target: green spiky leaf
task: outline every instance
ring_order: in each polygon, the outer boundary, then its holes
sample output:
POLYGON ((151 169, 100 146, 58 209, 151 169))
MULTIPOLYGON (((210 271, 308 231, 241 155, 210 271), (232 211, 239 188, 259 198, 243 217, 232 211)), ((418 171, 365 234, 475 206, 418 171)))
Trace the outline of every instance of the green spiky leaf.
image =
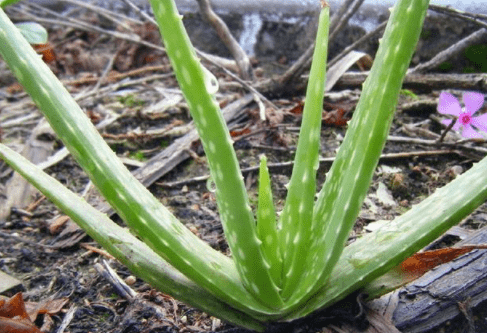
POLYGON ((267 158, 263 155, 260 160, 259 186, 258 199, 257 222, 257 228, 258 236, 262 243, 262 251, 266 260, 270 267, 271 276, 276 285, 280 286, 282 282, 282 258, 279 240, 278 237, 276 215, 274 206, 269 173, 267 167, 267 158))

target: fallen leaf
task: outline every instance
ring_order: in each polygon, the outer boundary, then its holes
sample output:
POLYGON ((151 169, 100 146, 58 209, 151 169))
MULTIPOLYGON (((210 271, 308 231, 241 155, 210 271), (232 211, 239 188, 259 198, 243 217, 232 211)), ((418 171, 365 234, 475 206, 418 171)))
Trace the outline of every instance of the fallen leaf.
POLYGON ((3 272, 4 271, 0 271, 0 293, 2 293, 8 290, 12 289, 21 285, 23 283, 20 280, 3 272))
POLYGON ((53 300, 49 300, 41 302, 24 302, 22 293, 18 293, 8 299, 6 298, 0 298, 0 332, 17 333, 42 333, 35 325, 34 322, 39 314, 51 315, 59 313, 64 306, 69 300, 67 297, 53 300))
POLYGON ((16 333, 41 333, 41 331, 32 323, 28 314, 26 310, 25 304, 21 293, 17 293, 9 299, 1 298, 0 301, 0 324, 1 332, 16 333))
POLYGON ((368 284, 363 291, 368 294, 371 298, 387 293, 415 280, 423 275, 430 270, 439 265, 450 262, 458 257, 475 249, 487 249, 487 245, 467 245, 460 247, 453 247, 427 251, 417 253, 405 260, 387 273, 368 284))
POLYGON ((33 324, 25 319, 17 319, 19 320, 4 317, 0 317, 0 327, 2 330, 2 332, 9 333, 43 333, 33 324))
POLYGON ((333 126, 338 127, 343 127, 347 125, 347 122, 351 119, 347 117, 345 117, 346 112, 343 108, 339 108, 337 109, 329 112, 325 111, 323 113, 323 117, 322 119, 324 124, 333 126))
POLYGON ((290 113, 297 114, 302 114, 303 112, 304 107, 304 103, 301 101, 300 101, 289 110, 290 113))
POLYGON ((56 57, 52 45, 48 43, 44 44, 37 44, 33 45, 33 47, 36 51, 37 53, 42 54, 42 58, 44 62, 48 63, 52 62, 56 60, 56 57))
POLYGON ((416 279, 424 274, 428 271, 437 266, 451 261, 458 257, 475 249, 483 249, 487 248, 487 245, 469 245, 456 248, 451 247, 421 252, 415 254, 402 262, 399 266, 401 270, 412 278, 416 279))
POLYGON ((25 307, 31 321, 34 322, 39 314, 44 314, 53 315, 59 313, 67 302, 68 302, 70 298, 64 297, 59 299, 40 301, 42 302, 25 302, 25 307))
POLYGON ((380 202, 383 206, 388 207, 393 207, 397 205, 391 193, 385 185, 381 182, 379 182, 378 187, 376 194, 377 197, 380 202))
POLYGON ((17 317, 26 319, 30 319, 25 307, 25 304, 23 298, 22 293, 17 293, 9 299, 0 299, 0 317, 12 318, 17 317))
POLYGON ((231 138, 232 137, 237 137, 242 135, 251 133, 251 130, 248 128, 243 128, 245 129, 238 130, 234 130, 230 131, 231 138))

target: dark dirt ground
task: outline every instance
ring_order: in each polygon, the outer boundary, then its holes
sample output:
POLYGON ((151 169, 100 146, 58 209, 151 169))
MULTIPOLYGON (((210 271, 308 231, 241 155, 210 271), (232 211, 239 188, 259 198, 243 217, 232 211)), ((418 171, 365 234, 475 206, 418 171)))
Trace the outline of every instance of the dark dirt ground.
MULTIPOLYGON (((134 278, 126 268, 100 251, 93 251, 100 247, 88 237, 67 241, 60 236, 66 227, 60 221, 63 213, 37 193, 30 200, 32 207, 13 207, 11 214, 0 224, 0 270, 22 281, 22 286, 3 292, 8 297, 21 290, 26 301, 43 302, 51 300, 65 300, 62 309, 39 315, 35 322, 45 332, 56 332, 70 309, 75 312, 64 332, 74 333, 97 332, 112 333, 151 332, 199 332, 220 331, 233 328, 211 316, 189 307, 154 289, 139 279, 134 278), (128 300, 120 296, 112 285, 94 267, 104 260, 138 293, 136 300, 128 300)), ((451 180, 485 155, 486 142, 462 142, 457 134, 451 133, 444 139, 450 145, 434 144, 426 140, 437 139, 442 129, 435 116, 435 103, 441 91, 405 91, 400 98, 397 115, 392 126, 391 134, 404 140, 389 140, 383 153, 404 153, 404 156, 381 161, 351 238, 366 231, 365 227, 371 222, 396 217, 451 180), (419 151, 438 151, 426 156, 417 156, 419 151), (378 191, 384 185, 387 192, 378 191)), ((95 125, 115 114, 117 119, 101 130, 112 148, 121 156, 131 161, 129 168, 150 158, 172 143, 178 134, 146 134, 155 129, 171 129, 190 122, 187 107, 170 88, 178 88, 169 67, 156 72, 167 75, 154 82, 147 81, 118 89, 119 95, 102 92, 91 97, 79 99, 81 106, 86 109, 95 125), (164 98, 175 98, 164 111, 151 107, 164 98)), ((151 65, 166 66, 168 61, 163 54, 129 42, 120 42, 104 35, 54 27, 50 32, 50 43, 55 46, 56 60, 49 64, 60 78, 68 82, 68 89, 75 95, 93 88, 103 68, 115 52, 119 54, 112 67, 120 73, 151 65), (90 84, 74 84, 73 80, 96 78, 90 84)), ((228 252, 219 221, 215 199, 206 182, 192 178, 209 174, 201 146, 195 146, 193 158, 182 163, 150 187, 151 191, 189 228, 219 251, 228 252), (184 184, 173 184, 185 180, 184 184)), ((272 101, 280 107, 279 112, 268 113, 268 123, 258 121, 258 107, 254 104, 249 105, 233 130, 236 151, 242 168, 257 166, 259 154, 266 154, 269 163, 292 162, 301 116, 296 111, 304 97, 296 95, 272 101)), ((30 133, 41 119, 39 113, 9 75, 2 73, 1 100, 2 123, 27 115, 33 115, 30 119, 14 126, 2 126, 2 142, 19 148, 27 141, 30 133)), ((73 158, 69 156, 45 170, 78 193, 82 193, 89 181, 73 158)), ((332 157, 346 131, 345 127, 324 124, 322 128, 321 157, 332 157)), ((277 166, 271 170, 273 191, 279 208, 282 204, 291 168, 277 166)), ((343 98, 325 99, 325 111, 333 111, 342 107, 351 118, 359 93, 357 89, 344 94, 343 98)), ((461 225, 463 229, 473 231, 486 226, 487 208, 485 204, 461 225)), ((218 98, 222 105, 237 99, 246 92, 240 88, 227 88, 223 85, 218 98)), ((244 175, 252 203, 256 203, 257 173, 251 172, 244 175)), ((0 172, 0 181, 3 189, 12 174, 2 162, 0 172)), ((53 144, 54 151, 62 147, 61 143, 51 134, 43 134, 39 139, 53 144)), ((318 188, 320 188, 330 164, 322 163, 318 173, 318 188)), ((138 33, 150 41, 158 32, 143 27, 138 33)), ((324 328, 311 328, 303 322, 300 332, 325 332, 324 328)), ((436 246, 450 245, 461 238, 450 236, 436 246)), ((213 68, 221 81, 232 82, 231 78, 213 68)), ((452 88, 453 93, 460 97, 462 92, 452 88)), ((155 73, 147 72, 138 78, 155 73)))

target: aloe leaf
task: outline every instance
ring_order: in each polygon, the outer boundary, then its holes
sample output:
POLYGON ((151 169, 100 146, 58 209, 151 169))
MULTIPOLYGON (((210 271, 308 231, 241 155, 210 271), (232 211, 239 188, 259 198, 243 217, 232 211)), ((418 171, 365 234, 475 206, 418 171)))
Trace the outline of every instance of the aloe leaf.
POLYGON ((262 330, 263 326, 260 322, 249 316, 232 308, 187 278, 150 249, 147 245, 139 240, 126 229, 119 226, 104 214, 98 211, 77 195, 69 190, 55 179, 49 176, 22 156, 0 143, 0 158, 4 160, 68 215, 96 241, 125 265, 136 275, 161 291, 171 295, 186 303, 206 311, 223 319, 241 326, 257 330, 262 330))
POLYGON ((213 96, 218 89, 215 77, 207 70, 201 64, 185 30, 180 16, 173 0, 150 0, 151 4, 163 38, 167 53, 171 60, 179 84, 188 104, 189 108, 203 145, 209 164, 211 174, 216 186, 216 195, 223 227, 240 277, 248 291, 253 294, 257 300, 274 309, 278 308, 283 304, 278 288, 273 281, 269 271, 270 264, 266 262, 261 250, 261 242, 257 235, 256 225, 247 194, 238 162, 227 127, 218 104, 213 96))
POLYGON ((259 239, 262 241, 262 251, 266 259, 270 266, 271 277, 276 285, 281 285, 282 275, 282 261, 280 245, 278 237, 276 216, 271 188, 270 178, 267 166, 267 158, 263 155, 260 160, 259 184, 258 199, 257 222, 257 230, 259 239))
POLYGON ((328 282, 315 297, 310 300, 303 309, 294 314, 296 319, 320 308, 330 305, 357 289, 363 288, 374 292, 374 296, 378 296, 391 286, 374 284, 373 280, 383 275, 422 248, 434 240, 463 219, 487 200, 487 158, 485 158, 456 179, 440 189, 406 213, 385 225, 380 229, 364 236, 345 248, 328 282))
POLYGON ((20 0, 2 0, 0 3, 0 7, 2 8, 6 8, 5 7, 16 3, 22 1, 20 0))
POLYGON ((280 221, 281 226, 280 235, 283 252, 283 265, 284 269, 283 276, 284 282, 282 294, 283 298, 287 299, 295 292, 295 288, 306 267, 306 258, 309 254, 309 243, 313 213, 314 199, 316 192, 316 174, 319 164, 319 153, 321 130, 321 120, 325 83, 328 40, 329 14, 329 7, 323 2, 322 8, 319 19, 319 24, 310 74, 303 113, 303 118, 295 158, 295 163, 288 189, 285 206, 282 213, 280 221))
POLYGON ((350 231, 354 224, 367 191, 389 131, 404 76, 417 43, 429 0, 400 0, 396 4, 392 12, 369 76, 364 84, 361 97, 345 137, 319 196, 314 211, 312 233, 314 237, 306 264, 308 268, 296 294, 312 294, 324 284, 329 277, 342 252, 350 231))
POLYGON ((254 299, 250 293, 243 287, 234 264, 230 259, 212 248, 185 227, 139 182, 134 178, 104 141, 90 121, 60 82, 22 36, 2 10, 0 10, 0 53, 16 77, 33 99, 73 156, 80 164, 101 193, 124 221, 136 232, 138 236, 158 254, 190 279, 227 303, 247 313, 269 313, 268 309, 254 299))

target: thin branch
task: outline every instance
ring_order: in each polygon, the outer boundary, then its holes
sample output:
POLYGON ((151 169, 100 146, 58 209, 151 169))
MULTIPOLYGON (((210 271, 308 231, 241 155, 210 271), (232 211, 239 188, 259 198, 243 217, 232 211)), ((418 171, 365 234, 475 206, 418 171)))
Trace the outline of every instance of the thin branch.
MULTIPOLYGON (((234 61, 206 53, 195 48, 196 53, 205 61, 219 68, 224 68, 226 69, 238 71, 238 67, 234 61)), ((129 0, 121 0, 125 3, 134 10, 135 10, 137 14, 146 20, 157 26, 158 26, 157 22, 152 17, 142 10, 136 5, 129 0)))
POLYGON ((414 73, 419 73, 427 71, 433 69, 437 67, 449 59, 459 54, 469 46, 481 43, 487 39, 487 29, 484 28, 480 29, 439 53, 434 57, 428 61, 424 63, 419 64, 415 67, 409 70, 407 74, 414 73))
POLYGON ((387 23, 387 20, 376 27, 375 29, 363 36, 359 39, 346 48, 339 54, 332 59, 332 60, 328 62, 328 67, 331 67, 330 68, 349 53, 358 47, 358 46, 372 38, 376 35, 383 31, 387 23))
MULTIPOLYGON (((434 150, 432 151, 416 151, 412 152, 396 153, 382 154, 380 157, 380 161, 389 160, 405 159, 413 157, 425 157, 441 155, 453 154, 462 155, 456 150, 434 150)), ((167 188, 173 188, 191 184, 205 182, 210 178, 210 175, 202 175, 204 176, 193 177, 193 178, 175 182, 167 183, 160 183, 156 182, 156 185, 167 188)), ((269 170, 282 169, 292 168, 294 164, 293 160, 288 162, 276 163, 271 163, 267 165, 269 170)), ((331 165, 335 161, 336 157, 328 157, 324 158, 319 159, 320 164, 327 164, 331 165)), ((255 166, 241 169, 243 175, 252 172, 256 172, 259 170, 259 166, 255 166)))
POLYGON ((451 122, 442 133, 440 137, 438 138, 437 143, 442 143, 447 133, 452 129, 455 124, 457 120, 457 118, 451 121, 451 122))
MULTIPOLYGON (((17 8, 13 7, 10 9, 20 13, 28 16, 32 20, 41 23, 56 25, 67 26, 84 31, 95 32, 115 37, 116 38, 136 43, 161 51, 166 51, 163 47, 143 40, 137 35, 133 34, 131 35, 117 31, 104 29, 94 25, 72 18, 64 16, 60 14, 56 13, 56 17, 60 19, 55 19, 43 18, 17 8)), ((35 7, 35 4, 31 4, 29 5, 35 7)), ((39 6, 39 9, 45 9, 43 8, 39 6)))
POLYGON ((345 15, 349 8, 351 8, 355 0, 345 0, 343 3, 336 12, 334 12, 330 20, 330 32, 334 31, 338 25, 338 24, 341 19, 345 15))
MULTIPOLYGON (((334 37, 335 38, 337 34, 342 28, 349 20, 362 4, 364 0, 347 0, 341 7, 338 12, 332 17, 330 27, 332 28, 329 38, 330 43, 334 37), (354 2, 350 10, 349 8, 352 2, 354 2)), ((285 85, 294 80, 302 74, 310 66, 314 50, 314 43, 312 43, 301 57, 278 79, 281 85, 285 85)))
POLYGON ((429 9, 434 11, 440 13, 450 16, 459 18, 466 21, 471 22, 484 28, 487 28, 487 23, 479 20, 480 19, 487 20, 487 15, 475 14, 455 9, 449 6, 442 6, 430 4, 429 9))
POLYGON ((254 78, 252 67, 249 59, 246 53, 232 35, 229 29, 225 23, 212 9, 209 0, 197 0, 202 15, 213 27, 220 39, 231 53, 233 57, 236 61, 240 71, 240 74, 244 80, 253 80, 254 78))
POLYGON ((350 19, 358 10, 361 6, 363 4, 364 0, 355 0, 351 6, 344 4, 343 3, 342 7, 346 7, 348 9, 344 15, 339 17, 335 27, 332 24, 332 30, 330 33, 329 40, 332 41, 335 39, 338 34, 348 23, 350 19))
POLYGON ((123 14, 100 7, 92 4, 88 1, 68 0, 57 0, 59 1, 72 4, 77 6, 82 7, 99 14, 104 17, 118 25, 123 25, 130 30, 130 28, 125 26, 125 22, 130 22, 141 25, 143 22, 123 14))

